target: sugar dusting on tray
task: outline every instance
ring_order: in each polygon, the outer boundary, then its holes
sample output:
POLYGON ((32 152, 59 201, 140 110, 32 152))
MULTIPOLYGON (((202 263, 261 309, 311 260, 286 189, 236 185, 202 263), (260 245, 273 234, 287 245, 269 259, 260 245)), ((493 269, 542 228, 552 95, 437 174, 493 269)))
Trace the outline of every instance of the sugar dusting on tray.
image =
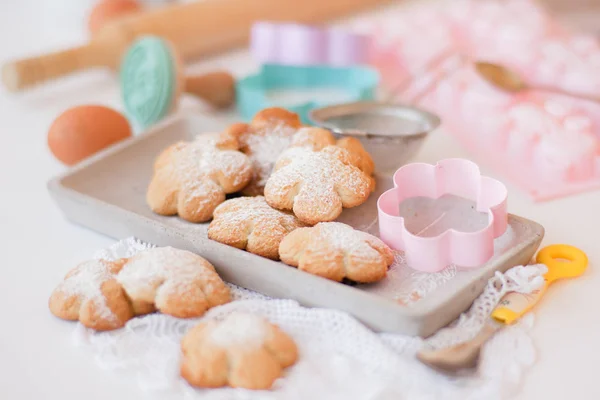
MULTIPOLYGON (((462 270, 458 267, 454 265, 450 265, 441 271, 434 273, 421 272, 413 269, 408 266, 404 257, 403 252, 397 251, 395 254, 395 261, 390 267, 387 278, 374 284, 362 285, 358 286, 363 290, 393 300, 403 305, 409 306, 422 299, 443 285, 447 284, 451 281, 473 272, 472 270, 462 270)), ((492 259, 500 255, 511 248, 519 239, 515 233, 513 227, 509 224, 505 233, 494 241, 494 255, 492 259)))

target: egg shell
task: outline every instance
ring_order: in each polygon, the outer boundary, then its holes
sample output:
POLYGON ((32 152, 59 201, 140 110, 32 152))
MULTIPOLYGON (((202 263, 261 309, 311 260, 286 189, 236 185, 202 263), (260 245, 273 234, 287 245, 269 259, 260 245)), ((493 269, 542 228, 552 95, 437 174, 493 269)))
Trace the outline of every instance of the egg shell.
POLYGON ((99 31, 106 23, 116 18, 117 18, 140 11, 142 7, 137 1, 131 0, 100 0, 92 10, 89 16, 88 23, 88 30, 92 35, 99 31))
POLYGON ((110 108, 96 105, 86 105, 72 108, 62 113, 52 124, 48 132, 48 146, 56 158, 66 165, 72 165, 113 144, 127 138, 132 135, 130 124, 122 114, 110 108))

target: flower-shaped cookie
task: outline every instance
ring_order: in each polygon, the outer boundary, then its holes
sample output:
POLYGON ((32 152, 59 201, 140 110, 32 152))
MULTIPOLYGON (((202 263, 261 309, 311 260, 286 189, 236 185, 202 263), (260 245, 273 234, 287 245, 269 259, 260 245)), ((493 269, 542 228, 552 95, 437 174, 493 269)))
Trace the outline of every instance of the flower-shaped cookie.
POLYGON ((266 202, 263 196, 243 197, 227 200, 216 208, 214 212, 214 218, 208 228, 208 238, 235 247, 246 250, 252 253, 275 260, 279 259, 279 245, 284 236, 298 227, 305 226, 293 214, 272 208, 266 202))
POLYGON ((220 143, 232 144, 238 148, 252 160, 254 171, 254 175, 251 183, 242 190, 242 194, 249 196, 262 195, 266 181, 270 175, 276 160, 281 153, 289 147, 292 137, 301 125, 298 115, 280 108, 268 108, 257 113, 249 125, 239 123, 233 125, 220 134, 220 143))
POLYGON ((136 315, 149 313, 158 309, 160 312, 181 318, 197 317, 203 315, 209 308, 227 303, 231 300, 229 290, 210 263, 200 256, 190 252, 169 247, 164 247, 146 250, 132 257, 123 267, 117 276, 117 280, 121 284, 130 300, 136 315))
POLYGON ((358 139, 351 137, 345 137, 336 141, 336 145, 345 149, 349 151, 351 155, 350 161, 356 166, 364 172, 369 175, 373 175, 375 167, 374 162, 372 158, 369 153, 365 150, 361 143, 358 139))
POLYGON ((281 243, 279 249, 281 260, 287 264, 297 267, 301 270, 336 281, 341 281, 345 278, 353 281, 365 283, 378 281, 386 276, 388 268, 394 261, 394 255, 391 249, 376 237, 365 232, 359 231, 345 224, 336 222, 318 223, 315 227, 300 228, 287 235, 281 243))
POLYGON ((316 127, 302 127, 293 135, 290 147, 305 147, 317 151, 323 149, 324 147, 336 144, 336 140, 333 134, 329 131, 325 129, 316 127))
POLYGON ((53 292, 49 300, 50 311, 57 317, 68 320, 79 320, 84 326, 101 331, 116 329, 124 326, 126 322, 134 316, 128 299, 120 284, 116 281, 116 275, 127 260, 123 259, 113 262, 102 260, 92 260, 81 263, 67 274, 63 282, 59 284, 53 292))
POLYGON ((238 151, 236 147, 230 143, 217 143, 218 135, 204 134, 198 136, 196 140, 189 142, 179 142, 169 147, 157 158, 154 168, 154 174, 147 191, 147 201, 151 209, 155 212, 162 215, 178 215, 189 222, 203 222, 211 219, 214 209, 225 200, 227 194, 239 191, 249 183, 253 175, 252 164, 246 155, 238 151))
POLYGON ((309 224, 334 220, 341 214, 343 206, 347 208, 358 206, 366 201, 373 189, 373 179, 351 163, 352 155, 348 151, 337 146, 326 146, 322 150, 314 151, 305 147, 291 147, 282 154, 278 160, 274 171, 269 179, 265 188, 265 197, 268 204, 275 208, 283 210, 293 210, 294 214, 303 222, 309 224))
POLYGON ((281 376, 283 369, 295 363, 298 357, 297 347, 292 339, 277 326, 256 315, 241 313, 227 315, 224 320, 203 322, 191 329, 184 337, 181 344, 182 356, 180 368, 181 376, 194 386, 207 388, 226 386, 251 389, 269 389, 277 378, 281 376))
POLYGON ((306 147, 316 151, 320 150, 330 145, 334 145, 346 149, 350 154, 350 162, 368 175, 374 174, 374 163, 369 153, 364 148, 358 139, 351 137, 345 137, 336 141, 335 136, 329 131, 323 128, 311 127, 305 127, 298 130, 292 139, 291 147, 306 147))
POLYGON ((157 310, 181 318, 202 316, 207 309, 230 301, 229 289, 217 274, 213 266, 201 257, 190 252, 167 247, 146 250, 128 259, 121 259, 113 262, 104 260, 93 260, 84 262, 68 273, 63 282, 59 284, 50 297, 49 306, 52 313, 60 318, 68 320, 79 320, 84 326, 98 330, 110 330, 119 328, 136 315, 146 314, 157 310))

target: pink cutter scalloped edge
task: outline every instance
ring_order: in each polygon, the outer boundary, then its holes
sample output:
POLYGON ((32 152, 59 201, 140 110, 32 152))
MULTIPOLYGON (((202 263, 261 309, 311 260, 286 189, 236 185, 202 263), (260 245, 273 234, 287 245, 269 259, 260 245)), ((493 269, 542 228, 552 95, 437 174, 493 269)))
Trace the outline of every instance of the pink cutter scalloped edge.
POLYGON ((381 195, 377 201, 380 238, 393 249, 404 251, 408 265, 414 269, 426 272, 437 272, 451 264, 467 268, 472 268, 480 266, 489 260, 494 254, 494 239, 500 236, 506 231, 508 218, 507 211, 507 190, 504 184, 494 179, 481 175, 479 168, 475 163, 464 159, 445 159, 434 165, 423 163, 408 164, 397 170, 393 177, 394 187, 381 195), (406 230, 403 217, 399 216, 401 202, 406 199, 416 197, 438 198, 446 194, 451 194, 475 201, 478 211, 487 211, 489 215, 489 225, 483 229, 475 232, 462 232, 450 229, 435 237, 419 237, 406 230))

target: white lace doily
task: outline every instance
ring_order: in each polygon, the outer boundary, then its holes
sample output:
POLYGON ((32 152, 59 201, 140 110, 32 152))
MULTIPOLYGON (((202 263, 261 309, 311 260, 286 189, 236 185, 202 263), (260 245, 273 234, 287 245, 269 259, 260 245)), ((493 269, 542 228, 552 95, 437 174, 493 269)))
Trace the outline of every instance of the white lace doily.
MULTIPOLYGON (((415 354, 422 345, 438 348, 465 340, 477 333, 493 308, 507 291, 529 292, 541 285, 545 266, 533 265, 513 268, 504 274, 497 273, 469 311, 452 324, 426 340, 397 334, 374 333, 348 314, 334 310, 303 307, 291 300, 273 299, 230 284, 235 301, 210 310, 203 318, 221 317, 234 311, 246 311, 262 315, 278 325, 294 338, 299 348, 300 358, 297 364, 287 370, 271 391, 255 391, 228 388, 203 390, 191 388, 179 375, 179 342, 186 331, 201 319, 183 320, 160 314, 153 314, 131 320, 122 330, 98 333, 78 325, 73 337, 78 345, 93 353, 98 364, 104 369, 113 371, 128 379, 134 378, 140 388, 150 397, 192 399, 307 399, 311 398, 372 400, 403 399, 502 399, 517 390, 526 369, 532 365, 535 357, 533 344, 528 334, 533 322, 533 315, 529 314, 516 324, 499 331, 484 347, 478 370, 472 374, 450 377, 436 372, 416 361, 415 354)), ((94 257, 111 259, 130 256, 150 246, 133 239, 126 239, 98 253, 94 257)))

